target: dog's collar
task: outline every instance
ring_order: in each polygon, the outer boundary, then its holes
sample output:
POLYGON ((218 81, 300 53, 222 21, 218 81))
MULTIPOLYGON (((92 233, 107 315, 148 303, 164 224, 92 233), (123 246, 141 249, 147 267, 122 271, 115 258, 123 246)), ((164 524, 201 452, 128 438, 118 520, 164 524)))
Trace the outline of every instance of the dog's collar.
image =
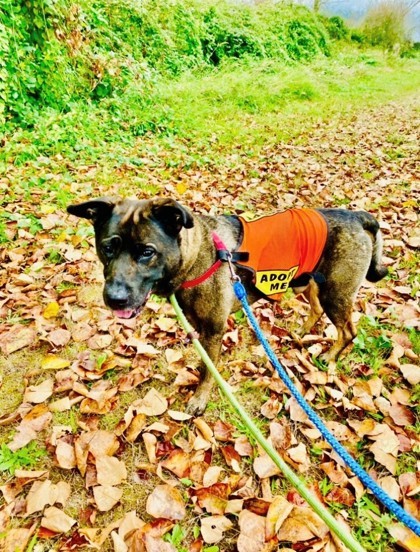
POLYGON ((219 269, 223 262, 230 260, 236 262, 247 260, 249 255, 246 252, 242 253, 236 252, 230 253, 221 238, 213 231, 212 237, 216 250, 216 260, 210 268, 198 277, 194 279, 183 282, 180 287, 182 289, 188 289, 199 285, 208 279, 219 269))

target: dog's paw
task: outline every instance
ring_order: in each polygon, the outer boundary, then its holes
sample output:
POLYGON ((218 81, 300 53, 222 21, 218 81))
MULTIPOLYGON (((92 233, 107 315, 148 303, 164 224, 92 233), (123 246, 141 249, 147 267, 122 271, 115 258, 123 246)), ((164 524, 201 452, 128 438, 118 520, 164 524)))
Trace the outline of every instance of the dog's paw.
POLYGON ((191 415, 195 417, 203 414, 206 408, 208 400, 208 397, 204 395, 198 395, 196 394, 189 400, 187 405, 186 412, 191 415))
POLYGON ((319 356, 319 358, 327 368, 327 373, 328 383, 332 383, 334 378, 337 374, 337 362, 335 358, 331 358, 331 356, 328 352, 319 356))

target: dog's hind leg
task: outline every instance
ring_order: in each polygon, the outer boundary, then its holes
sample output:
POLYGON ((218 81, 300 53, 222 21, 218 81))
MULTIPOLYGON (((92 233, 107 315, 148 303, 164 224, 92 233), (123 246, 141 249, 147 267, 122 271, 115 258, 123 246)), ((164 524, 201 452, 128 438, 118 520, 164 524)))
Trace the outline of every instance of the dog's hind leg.
POLYGON ((328 363, 336 360, 343 349, 356 337, 357 333, 356 327, 352 321, 353 302, 346 298, 348 300, 343 300, 343 298, 336 298, 337 303, 333 305, 325 305, 325 312, 337 329, 337 339, 328 351, 321 356, 321 359, 328 363))
POLYGON ((312 279, 310 279, 309 284, 303 292, 308 301, 310 305, 310 311, 309 315, 301 329, 298 331, 298 335, 303 336, 309 333, 318 321, 322 315, 324 311, 321 305, 319 298, 319 288, 316 282, 312 279))

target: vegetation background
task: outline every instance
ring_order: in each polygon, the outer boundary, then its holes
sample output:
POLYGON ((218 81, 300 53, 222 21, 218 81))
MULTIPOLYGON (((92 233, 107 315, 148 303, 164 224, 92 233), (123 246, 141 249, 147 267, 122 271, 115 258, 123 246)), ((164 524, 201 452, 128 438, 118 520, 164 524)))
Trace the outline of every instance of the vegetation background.
MULTIPOLYGON (((308 523, 295 518, 285 539, 264 537, 264 526, 274 496, 285 496, 297 513, 302 506, 296 494, 279 475, 261 471, 261 452, 218 392, 202 419, 177 424, 165 411, 134 412, 136 421, 145 420, 137 435, 128 421, 134 404, 153 387, 157 404, 183 411, 194 386, 194 359, 166 304, 154 299, 136 327, 119 323, 104 309, 100 298, 101 278, 93 251, 92 228, 69 219, 64 210, 69 203, 107 194, 137 195, 172 194, 193 209, 218 213, 260 212, 305 204, 369 209, 381 220, 390 275, 378 288, 364 288, 358 303, 359 332, 353 350, 341 360, 334 385, 326 385, 326 371, 317 358, 328 343, 330 327, 324 323, 308 342, 296 343, 293 336, 307 308, 300 300, 288 298, 287 306, 258 305, 255 311, 280 354, 299 376, 303 390, 359 460, 414 515, 418 515, 418 357, 420 353, 417 207, 418 197, 418 93, 420 82, 418 48, 406 26, 406 9, 416 3, 382 1, 374 4, 357 26, 319 11, 292 2, 233 2, 209 0, 74 0, 0 0, 0 473, 0 550, 67 550, 92 546, 102 550, 222 551, 251 549, 342 550, 323 527, 309 534, 308 523), (87 441, 98 436, 113 447, 104 454, 125 476, 108 491, 117 500, 108 509, 98 495, 107 476, 87 441), (164 478, 181 490, 175 498, 165 494, 171 511, 158 511, 147 503, 164 478), (236 512, 225 515, 228 502, 242 500, 236 512), (392 450, 378 450, 377 442, 392 443, 392 450), (217 523, 217 539, 207 530, 217 523), (247 524, 255 530, 246 536, 247 524)), ((323 442, 314 438, 263 360, 239 312, 229 322, 222 370, 266 434, 282 431, 281 452, 327 505, 347 522, 368 551, 416 550, 417 543, 341 469, 323 442)))

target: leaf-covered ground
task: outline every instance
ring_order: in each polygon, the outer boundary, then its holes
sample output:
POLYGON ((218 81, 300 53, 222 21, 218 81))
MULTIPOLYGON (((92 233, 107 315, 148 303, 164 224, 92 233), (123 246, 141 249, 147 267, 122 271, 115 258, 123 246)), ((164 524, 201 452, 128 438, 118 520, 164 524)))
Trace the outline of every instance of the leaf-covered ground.
MULTIPOLYGON (((12 158, 0 183, 0 192, 5 198, 1 212, 0 289, 0 474, 0 549, 5 551, 94 549, 124 551, 230 551, 309 550, 341 551, 345 549, 300 498, 256 444, 246 428, 216 389, 204 416, 193 420, 183 413, 197 381, 196 358, 168 303, 153 297, 137 320, 117 320, 101 301, 101 270, 94 251, 92 228, 64 214, 67 203, 106 194, 171 195, 195 210, 217 213, 258 213, 295 206, 341 206, 373 212, 381 222, 390 277, 376 285, 364 285, 357 299, 355 317, 360 330, 353 349, 346 352, 338 366, 338 375, 331 380, 317 357, 327 346, 333 330, 326 318, 300 344, 292 337, 308 310, 303 298, 288 296, 279 306, 262 301, 253 308, 289 373, 334 434, 393 498, 415 517, 420 513, 418 414, 420 372, 419 301, 419 119, 414 96, 315 125, 294 142, 261 148, 256 155, 242 147, 219 149, 214 142, 214 154, 187 141, 176 146, 177 163, 168 162, 171 152, 143 136, 118 165, 82 164, 59 155, 18 163, 12 158)), ((419 544, 371 497, 319 436, 276 376, 239 312, 229 320, 220 370, 263 432, 290 465, 337 516, 349 525, 368 550, 419 550, 419 544)))

